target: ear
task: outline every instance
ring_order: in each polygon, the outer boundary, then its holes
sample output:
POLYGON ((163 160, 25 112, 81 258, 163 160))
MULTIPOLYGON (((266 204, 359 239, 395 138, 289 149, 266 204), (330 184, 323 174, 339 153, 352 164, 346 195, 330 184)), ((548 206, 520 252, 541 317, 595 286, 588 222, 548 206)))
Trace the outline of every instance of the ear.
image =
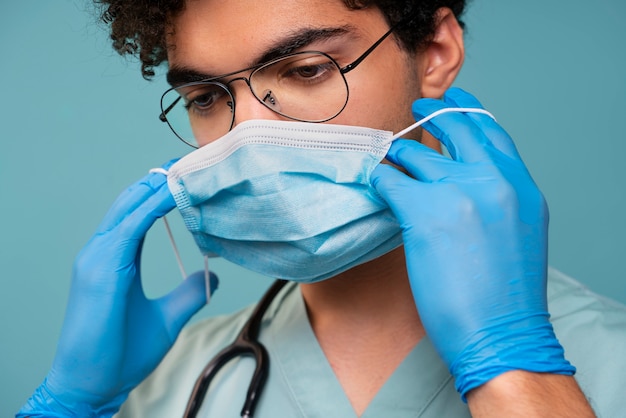
POLYGON ((463 31, 452 11, 447 8, 440 8, 437 13, 437 20, 436 29, 432 40, 418 56, 421 61, 421 89, 422 97, 435 98, 440 98, 451 85, 461 69, 464 59, 464 53, 463 31))

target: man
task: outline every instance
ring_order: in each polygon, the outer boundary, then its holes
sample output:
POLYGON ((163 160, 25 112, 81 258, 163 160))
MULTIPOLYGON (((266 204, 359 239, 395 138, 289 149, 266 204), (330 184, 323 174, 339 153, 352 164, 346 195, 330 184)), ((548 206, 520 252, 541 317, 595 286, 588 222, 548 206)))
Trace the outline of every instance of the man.
MULTIPOLYGON (((371 183, 398 220, 404 244, 366 262, 341 265, 337 274, 320 273, 282 290, 268 309, 259 338, 271 354, 269 380, 256 408, 256 416, 462 416, 470 413, 476 416, 593 416, 592 410, 572 375, 574 371, 553 333, 546 310, 546 210, 544 200, 525 169, 509 137, 487 114, 447 113, 424 123, 425 131, 412 131, 391 145, 386 156, 397 168, 382 164, 369 173, 371 183), (442 141, 454 159, 440 156, 442 141)), ((479 109, 480 105, 470 94, 450 89, 465 56, 460 21, 464 2, 374 2, 366 6, 340 1, 234 1, 196 0, 155 7, 149 2, 112 2, 105 16, 112 21, 115 48, 133 53, 138 46, 145 76, 151 75, 151 67, 166 59, 169 67, 168 79, 183 97, 164 104, 163 115, 178 136, 187 141, 169 112, 180 104, 189 112, 193 137, 202 152, 232 136, 235 140, 248 121, 305 120, 397 132, 443 108, 479 109), (296 106, 275 88, 266 90, 262 73, 286 75, 303 56, 312 60, 296 67, 298 77, 319 86, 331 79, 347 81, 345 106, 327 114, 337 89, 296 106), (231 124, 219 125, 210 113, 222 99, 231 124), (213 121, 201 130, 195 118, 213 121), (306 111, 320 109, 320 116, 306 111)), ((169 416, 182 414, 195 378, 216 353, 233 340, 251 311, 193 326, 169 349, 184 324, 206 301, 204 276, 195 274, 162 301, 147 301, 143 295, 137 264, 143 237, 154 221, 182 203, 173 200, 163 174, 153 174, 123 193, 77 260, 67 317, 53 369, 20 416, 107 416, 116 413, 132 389, 157 370, 134 391, 119 416, 169 416)), ((252 367, 246 359, 231 366, 213 380, 199 413, 208 416, 238 415, 252 367)), ((330 195, 324 197, 336 212, 348 211, 330 195)), ((237 212, 230 215, 259 229, 263 227, 237 212)), ((557 285, 571 293, 573 287, 562 277, 557 285)), ((273 134, 287 125, 262 125, 273 134)), ((380 241, 378 234, 365 235, 367 243, 380 241)), ((181 165, 165 166, 169 176, 181 165)), ((308 262, 317 269, 315 255, 308 262)))

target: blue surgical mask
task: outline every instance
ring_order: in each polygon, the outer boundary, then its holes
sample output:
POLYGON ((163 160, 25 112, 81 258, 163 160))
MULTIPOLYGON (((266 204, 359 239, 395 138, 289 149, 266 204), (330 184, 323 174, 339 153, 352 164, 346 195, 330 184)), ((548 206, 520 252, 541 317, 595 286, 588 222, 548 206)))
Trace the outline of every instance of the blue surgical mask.
MULTIPOLYGON (((401 228, 391 211, 370 184, 371 172, 385 156, 394 138, 393 132, 362 127, 273 120, 250 120, 239 124, 225 136, 196 150, 175 163, 168 171, 168 184, 185 223, 204 256, 220 256, 234 263, 267 276, 306 283, 321 281, 381 256, 402 244, 401 228)), ((426 121, 425 119, 412 126, 412 130, 426 121)))
POLYGON ((267 120, 251 120, 239 124, 225 136, 187 155, 169 169, 167 182, 186 225, 204 256, 218 255, 234 263, 267 276, 302 282, 314 282, 334 276, 352 267, 378 257, 402 244, 400 227, 384 201, 377 196, 370 184, 370 173, 385 155, 391 143, 391 133, 368 128, 267 120))

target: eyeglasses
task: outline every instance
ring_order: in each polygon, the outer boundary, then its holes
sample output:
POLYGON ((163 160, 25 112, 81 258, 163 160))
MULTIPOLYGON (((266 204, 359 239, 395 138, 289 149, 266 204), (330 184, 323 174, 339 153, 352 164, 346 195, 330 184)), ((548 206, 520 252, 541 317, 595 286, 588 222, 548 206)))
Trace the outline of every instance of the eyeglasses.
POLYGON ((231 130, 234 123, 235 113, 235 98, 228 85, 237 80, 245 81, 253 95, 260 103, 281 116, 298 121, 319 123, 331 120, 341 113, 347 104, 349 96, 349 89, 345 74, 353 70, 385 40, 402 21, 392 27, 358 58, 348 65, 342 67, 326 53, 315 51, 295 52, 247 69, 202 81, 189 83, 169 89, 162 95, 160 120, 167 123, 175 134, 185 143, 195 148, 208 143, 222 136, 231 130), (248 77, 238 77, 224 83, 217 80, 240 73, 246 71, 251 71, 248 77))

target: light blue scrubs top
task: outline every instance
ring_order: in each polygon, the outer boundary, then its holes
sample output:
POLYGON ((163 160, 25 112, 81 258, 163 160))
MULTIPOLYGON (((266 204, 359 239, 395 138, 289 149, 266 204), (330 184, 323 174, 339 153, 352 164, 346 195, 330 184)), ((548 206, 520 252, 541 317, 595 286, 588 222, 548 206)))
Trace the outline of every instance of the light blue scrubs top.
MULTIPOLYGON (((357 417, 315 337, 309 323, 299 287, 289 283, 274 300, 264 317, 260 340, 267 348, 270 358, 269 378, 254 416, 260 418, 294 417, 357 417)), ((555 270, 550 269, 548 290, 550 311, 557 336, 565 348, 566 356, 578 369, 576 377, 599 417, 626 417, 626 307, 592 293, 579 283, 555 270)), ((251 313, 251 307, 232 315, 208 319, 186 328, 158 368, 133 392, 116 417, 181 417, 195 382, 207 363, 225 346, 232 342, 251 313)), ((409 354, 373 399, 362 417, 469 417, 469 411, 455 390, 453 380, 428 339, 424 337, 409 354)), ((239 358, 226 365, 213 380, 198 417, 239 417, 254 365, 251 358, 239 358)))

